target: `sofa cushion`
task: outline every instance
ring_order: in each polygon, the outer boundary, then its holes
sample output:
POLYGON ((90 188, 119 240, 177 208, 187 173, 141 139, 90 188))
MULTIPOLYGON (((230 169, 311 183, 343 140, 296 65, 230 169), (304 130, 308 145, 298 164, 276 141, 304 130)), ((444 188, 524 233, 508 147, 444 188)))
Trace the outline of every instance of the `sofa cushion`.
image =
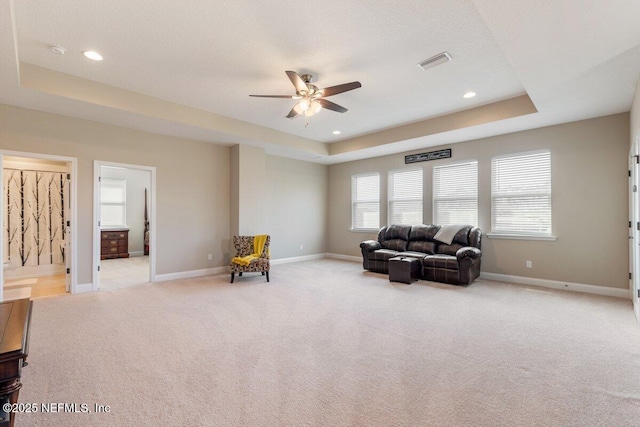
POLYGON ((432 241, 439 230, 441 226, 433 225, 415 225, 411 227, 408 241, 432 241))
POLYGON ((391 258, 395 256, 398 252, 393 250, 383 249, 379 249, 369 254, 369 259, 378 260, 388 261, 391 258))
POLYGON ((425 253, 421 252, 407 251, 403 251, 405 252, 398 252, 396 256, 399 257, 410 258, 414 258, 422 260, 426 255, 425 253))
POLYGON ((407 248, 408 251, 416 252, 420 252, 424 254, 434 254, 436 249, 436 245, 434 241, 418 240, 416 241, 409 241, 407 248))
POLYGON ((432 268, 454 270, 458 270, 459 266, 458 262, 456 257, 447 255, 438 254, 436 255, 430 255, 425 257, 423 261, 424 268, 432 268))
POLYGON ((470 226, 466 226, 456 233, 456 234, 453 240, 453 244, 459 244, 463 246, 469 246, 470 242, 469 241, 469 234, 470 230, 474 227, 470 226))
POLYGON ((438 241, 449 245, 453 243, 457 243, 465 246, 469 246, 469 232, 472 227, 467 225, 448 225, 442 227, 434 237, 434 239, 438 241))
POLYGON ((389 240, 385 240, 381 242, 380 242, 382 247, 390 250, 399 251, 405 251, 407 248, 407 241, 402 239, 391 239, 389 240))
POLYGON ((409 240, 409 234, 411 230, 411 226, 401 225, 389 225, 386 229, 383 239, 386 240, 401 239, 407 241, 409 240))
POLYGON ((442 244, 438 245, 436 252, 436 254, 443 254, 453 256, 455 257, 456 254, 459 249, 466 246, 456 243, 450 245, 442 244))
POLYGON ((441 227, 434 237, 434 239, 442 243, 448 244, 452 244, 453 241, 457 233, 464 228, 464 225, 458 224, 453 225, 446 225, 441 227))

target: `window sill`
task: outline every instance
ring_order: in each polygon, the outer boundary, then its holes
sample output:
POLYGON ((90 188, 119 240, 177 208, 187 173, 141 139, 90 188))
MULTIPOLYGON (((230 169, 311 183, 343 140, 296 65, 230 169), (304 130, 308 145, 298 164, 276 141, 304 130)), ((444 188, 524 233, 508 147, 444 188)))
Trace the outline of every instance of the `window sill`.
POLYGON ((379 232, 379 228, 371 229, 361 229, 349 228, 350 233, 351 232, 360 233, 377 233, 379 232))
POLYGON ((556 241, 558 236, 551 235, 545 236, 528 235, 506 234, 496 234, 492 233, 485 235, 489 238, 494 239, 520 240, 548 241, 556 241))

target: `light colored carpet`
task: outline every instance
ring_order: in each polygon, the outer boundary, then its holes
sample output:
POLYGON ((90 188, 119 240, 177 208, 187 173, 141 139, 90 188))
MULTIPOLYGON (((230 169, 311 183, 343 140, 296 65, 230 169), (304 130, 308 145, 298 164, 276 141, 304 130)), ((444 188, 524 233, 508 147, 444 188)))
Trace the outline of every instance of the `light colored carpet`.
POLYGON ((110 413, 18 414, 16 426, 593 426, 640 426, 640 330, 634 318, 630 301, 562 291, 549 291, 481 280, 465 288, 422 281, 412 285, 393 284, 383 275, 364 272, 357 262, 322 260, 272 266, 270 284, 261 275, 247 275, 230 284, 226 275, 135 286, 112 291, 41 299, 34 302, 29 366, 24 369, 20 402, 51 402, 110 405, 110 413))
POLYGON ((108 291, 137 285, 149 282, 149 256, 139 256, 135 257, 111 259, 100 260, 100 278, 99 289, 108 291))

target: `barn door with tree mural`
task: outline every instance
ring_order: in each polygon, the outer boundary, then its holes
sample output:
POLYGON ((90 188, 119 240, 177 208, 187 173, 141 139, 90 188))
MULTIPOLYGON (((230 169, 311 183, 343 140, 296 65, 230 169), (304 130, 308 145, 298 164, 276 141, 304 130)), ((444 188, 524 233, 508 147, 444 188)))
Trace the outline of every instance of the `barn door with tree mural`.
POLYGON ((5 227, 5 259, 9 259, 11 268, 45 265, 60 264, 65 264, 65 249, 64 245, 65 231, 65 188, 67 177, 67 173, 10 169, 6 168, 3 175, 4 183, 4 194, 6 206, 5 227))

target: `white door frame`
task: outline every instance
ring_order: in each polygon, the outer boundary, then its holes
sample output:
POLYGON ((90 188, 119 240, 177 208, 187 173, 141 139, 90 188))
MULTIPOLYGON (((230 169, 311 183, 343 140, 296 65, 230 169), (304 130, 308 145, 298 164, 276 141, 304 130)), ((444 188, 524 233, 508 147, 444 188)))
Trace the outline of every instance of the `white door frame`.
POLYGON ((630 178, 629 183, 630 220, 629 241, 630 271, 631 275, 630 280, 630 288, 634 311, 637 320, 640 322, 640 299, 638 293, 640 289, 640 190, 640 166, 638 162, 639 156, 640 135, 634 139, 630 152, 629 161, 630 178))
POLYGON ((150 180, 149 203, 149 221, 150 225, 149 232, 149 278, 150 282, 156 282, 156 204, 156 168, 154 167, 128 164, 94 160, 94 186, 93 231, 93 272, 92 277, 93 291, 97 291, 99 283, 100 249, 101 243, 99 222, 101 205, 100 202, 100 171, 102 166, 118 167, 145 171, 149 171, 151 176, 150 180))
MULTIPOLYGON (((67 228, 70 232, 70 244, 71 253, 67 255, 67 260, 70 261, 70 287, 69 292, 73 294, 77 293, 77 272, 78 268, 77 257, 77 166, 77 158, 36 153, 7 150, 0 150, 0 182, 2 182, 2 170, 4 166, 4 156, 32 158, 49 160, 67 163, 70 177, 70 219, 67 228)), ((4 262, 4 236, 5 232, 4 221, 5 211, 6 207, 3 199, 0 202, 0 243, 0 259, 4 262)), ((0 272, 0 301, 3 300, 4 273, 3 268, 0 272)), ((5 197, 0 197, 1 200, 5 197)))

